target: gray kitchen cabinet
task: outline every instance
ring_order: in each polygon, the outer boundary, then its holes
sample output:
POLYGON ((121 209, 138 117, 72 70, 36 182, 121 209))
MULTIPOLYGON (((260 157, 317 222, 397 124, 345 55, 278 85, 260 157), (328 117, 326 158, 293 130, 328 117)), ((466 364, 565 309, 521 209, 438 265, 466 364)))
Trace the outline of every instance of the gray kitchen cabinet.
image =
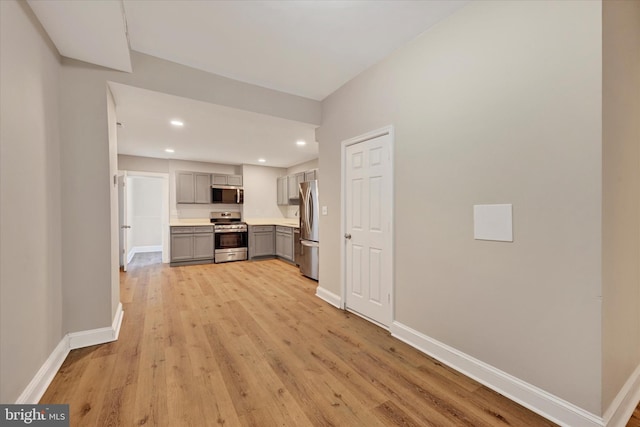
POLYGON ((210 187, 211 183, 211 175, 207 173, 191 172, 176 172, 176 203, 195 204, 207 204, 211 203, 210 187))
POLYGON ((299 173, 277 178, 277 205, 298 205, 299 201, 299 184, 303 182, 315 180, 317 179, 317 168, 299 173))
POLYGON ((195 203, 195 196, 194 173, 192 172, 176 172, 175 176, 176 186, 176 203, 195 203))
POLYGON ((305 172, 301 172, 294 175, 290 175, 288 178, 288 200, 289 204, 298 204, 299 196, 299 184, 305 181, 305 172))
POLYGON ((277 256, 292 262, 294 261, 294 250, 293 227, 276 226, 276 254, 277 256))
POLYGON ((270 225, 266 225, 264 226, 249 226, 249 258, 252 259, 258 257, 269 256, 273 256, 275 251, 274 245, 275 241, 274 236, 274 226, 270 225))
POLYGON ((212 185, 237 186, 243 186, 243 177, 240 175, 215 174, 214 174, 212 176, 212 185))
POLYGON ((189 261, 193 259, 193 234, 187 234, 183 235, 181 234, 171 234, 171 262, 189 261))
POLYGON ((285 176, 277 178, 277 205, 289 205, 288 194, 288 176, 285 176))
POLYGON ((317 169, 313 169, 304 172, 304 180, 305 182, 308 181, 316 180, 317 178, 317 169))
POLYGON ((243 184, 243 177, 240 175, 228 175, 227 178, 227 185, 232 186, 242 186, 243 184))
POLYGON ((215 174, 213 174, 212 177, 212 185, 227 185, 227 175, 215 174))
POLYGON ((200 204, 207 204, 211 203, 211 175, 206 173, 194 173, 195 185, 195 203, 200 204))
POLYGON ((171 227, 171 263, 208 260, 213 260, 214 256, 214 239, 213 226, 195 226, 191 227, 179 226, 171 227))
POLYGON ((193 243, 193 259, 214 259, 214 233, 197 233, 193 235, 194 240, 193 243))

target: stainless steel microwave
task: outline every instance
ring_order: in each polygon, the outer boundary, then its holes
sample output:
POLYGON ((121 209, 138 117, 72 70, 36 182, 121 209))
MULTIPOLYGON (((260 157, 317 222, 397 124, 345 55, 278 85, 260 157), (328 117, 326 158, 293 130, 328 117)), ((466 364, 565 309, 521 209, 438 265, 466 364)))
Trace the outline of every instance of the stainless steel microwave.
POLYGON ((212 186, 211 191, 211 197, 212 203, 231 204, 243 204, 244 198, 244 192, 243 188, 239 187, 219 186, 212 186))

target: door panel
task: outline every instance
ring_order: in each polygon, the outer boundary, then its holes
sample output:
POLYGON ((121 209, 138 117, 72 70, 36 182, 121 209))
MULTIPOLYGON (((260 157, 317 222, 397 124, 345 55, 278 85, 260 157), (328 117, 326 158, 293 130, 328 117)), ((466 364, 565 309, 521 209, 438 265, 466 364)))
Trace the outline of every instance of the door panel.
POLYGON ((358 245, 351 245, 351 273, 352 291, 352 295, 358 297, 362 297, 363 292, 362 289, 362 247, 358 245))
POLYGON ((391 218, 392 212, 391 139, 388 134, 347 146, 345 150, 345 233, 346 307, 385 326, 390 325, 392 317, 391 295, 392 287, 392 261, 391 218))
POLYGON ((380 281, 382 270, 382 250, 375 248, 370 248, 369 255, 369 297, 371 302, 380 304, 382 300, 382 294, 383 292, 381 280, 380 281))

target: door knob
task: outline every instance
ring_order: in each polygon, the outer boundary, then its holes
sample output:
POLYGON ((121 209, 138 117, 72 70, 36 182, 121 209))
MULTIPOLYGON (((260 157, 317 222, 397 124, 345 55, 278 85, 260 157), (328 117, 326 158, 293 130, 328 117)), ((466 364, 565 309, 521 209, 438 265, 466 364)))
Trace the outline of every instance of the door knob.
POLYGON ((120 227, 123 229, 129 229, 132 227, 128 225, 124 225, 120 227))
POLYGON ((352 235, 351 237, 351 234, 347 233, 345 233, 344 237, 347 239, 351 239, 352 235))

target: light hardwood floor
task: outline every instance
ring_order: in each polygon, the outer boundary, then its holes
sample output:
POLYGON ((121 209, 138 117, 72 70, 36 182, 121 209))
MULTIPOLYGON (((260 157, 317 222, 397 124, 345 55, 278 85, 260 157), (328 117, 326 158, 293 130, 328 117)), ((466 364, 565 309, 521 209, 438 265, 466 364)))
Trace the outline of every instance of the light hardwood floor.
POLYGON ((158 254, 137 254, 127 273, 121 273, 121 298, 125 312, 120 338, 117 342, 72 351, 40 403, 70 403, 71 426, 347 426, 549 426, 554 424, 391 337, 388 332, 354 315, 338 310, 314 296, 317 283, 299 275, 293 266, 278 260, 169 268, 159 263, 158 254))

